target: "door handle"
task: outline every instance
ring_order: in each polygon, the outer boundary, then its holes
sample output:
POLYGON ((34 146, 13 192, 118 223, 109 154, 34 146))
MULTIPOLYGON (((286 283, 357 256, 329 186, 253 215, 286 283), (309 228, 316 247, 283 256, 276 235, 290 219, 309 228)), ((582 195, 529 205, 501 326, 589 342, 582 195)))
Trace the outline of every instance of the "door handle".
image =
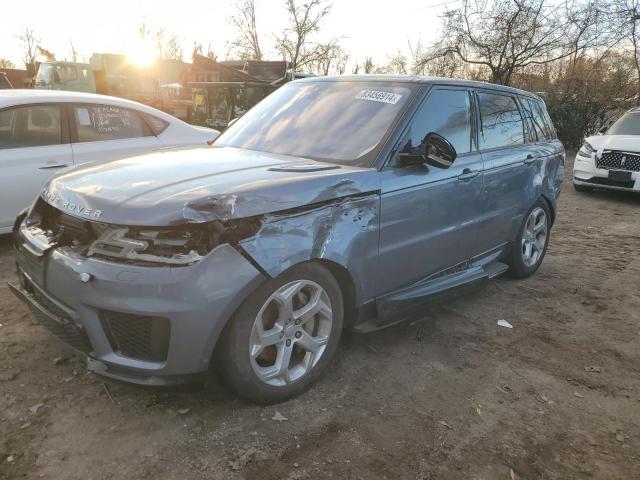
POLYGON ((480 171, 476 170, 472 170, 468 168, 465 168, 462 173, 457 178, 461 180, 469 180, 476 177, 480 174, 480 171))
POLYGON ((536 155, 528 154, 526 158, 523 160, 524 164, 530 164, 534 162, 538 159, 538 156, 536 155))
POLYGON ((64 168, 70 166, 67 164, 47 164, 38 168, 41 170, 46 170, 51 169, 64 168))

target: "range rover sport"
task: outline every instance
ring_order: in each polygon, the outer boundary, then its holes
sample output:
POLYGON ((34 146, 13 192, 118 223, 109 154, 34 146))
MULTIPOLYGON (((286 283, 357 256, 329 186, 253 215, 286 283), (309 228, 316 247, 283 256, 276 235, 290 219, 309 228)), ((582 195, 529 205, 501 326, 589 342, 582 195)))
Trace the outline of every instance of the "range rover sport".
POLYGON ((30 209, 17 218, 14 230, 20 284, 10 286, 50 331, 87 356, 88 369, 108 377, 148 385, 178 384, 198 378, 211 369, 219 371, 237 394, 260 403, 277 402, 301 393, 324 372, 334 356, 343 328, 366 332, 394 324, 420 312, 420 306, 444 292, 506 273, 521 279, 535 273, 545 256, 563 179, 564 152, 540 98, 524 91, 484 83, 437 78, 370 76, 312 78, 287 84, 259 103, 218 138, 213 147, 166 151, 74 168, 51 179, 30 209))

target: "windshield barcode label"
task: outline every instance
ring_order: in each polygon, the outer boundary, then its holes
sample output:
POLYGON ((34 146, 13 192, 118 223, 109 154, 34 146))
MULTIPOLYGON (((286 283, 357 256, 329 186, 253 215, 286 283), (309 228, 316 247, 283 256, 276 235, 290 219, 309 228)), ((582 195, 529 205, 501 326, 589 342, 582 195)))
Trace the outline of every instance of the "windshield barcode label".
POLYGON ((391 104, 396 104, 400 99, 403 95, 388 92, 371 90, 362 90, 357 94, 356 99, 368 100, 373 101, 391 104))

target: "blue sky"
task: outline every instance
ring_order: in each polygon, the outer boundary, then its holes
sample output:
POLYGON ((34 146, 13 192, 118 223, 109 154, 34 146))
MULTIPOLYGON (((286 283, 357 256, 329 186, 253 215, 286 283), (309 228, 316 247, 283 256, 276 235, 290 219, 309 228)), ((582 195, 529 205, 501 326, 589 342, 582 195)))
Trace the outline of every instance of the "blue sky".
MULTIPOLYGON (((42 40, 42 45, 56 54, 59 60, 70 56, 70 40, 82 57, 88 58, 93 52, 129 53, 133 46, 139 49, 138 29, 143 22, 151 29, 162 28, 178 37, 183 44, 186 58, 190 54, 194 40, 207 46, 210 42, 214 50, 223 57, 226 51, 226 43, 233 34, 228 19, 233 10, 234 0, 182 0, 178 2, 165 2, 146 0, 111 0, 107 2, 80 1, 28 0, 20 2, 10 2, 3 7, 0 29, 0 57, 8 58, 21 66, 22 47, 16 36, 27 26, 33 29, 42 40)), ((387 56, 398 50, 408 52, 408 41, 415 43, 419 40, 427 44, 435 39, 440 23, 439 15, 448 7, 459 5, 459 0, 397 0, 393 2, 381 2, 369 0, 334 0, 332 9, 318 38, 323 39, 338 37, 345 48, 351 52, 351 62, 362 62, 365 56, 371 56, 379 63, 386 63, 387 56)), ((256 0, 259 31, 264 49, 269 57, 276 57, 272 47, 274 35, 282 31, 287 19, 282 0, 256 0)))

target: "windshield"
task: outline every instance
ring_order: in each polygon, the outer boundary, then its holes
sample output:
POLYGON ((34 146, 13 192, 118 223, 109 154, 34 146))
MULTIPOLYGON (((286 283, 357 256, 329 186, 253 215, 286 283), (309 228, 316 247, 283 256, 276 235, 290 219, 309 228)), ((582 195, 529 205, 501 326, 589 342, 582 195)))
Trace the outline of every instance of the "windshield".
POLYGON ((359 165, 368 165, 394 121, 401 111, 412 93, 413 85, 372 82, 319 81, 313 82, 291 83, 280 88, 249 111, 218 138, 215 145, 232 147, 359 165))
POLYGON ((625 113, 622 117, 617 120, 606 132, 607 135, 640 135, 640 114, 636 113, 625 113))
POLYGON ((53 74, 54 67, 49 64, 40 64, 36 78, 36 84, 41 85, 47 85, 51 83, 53 74))

